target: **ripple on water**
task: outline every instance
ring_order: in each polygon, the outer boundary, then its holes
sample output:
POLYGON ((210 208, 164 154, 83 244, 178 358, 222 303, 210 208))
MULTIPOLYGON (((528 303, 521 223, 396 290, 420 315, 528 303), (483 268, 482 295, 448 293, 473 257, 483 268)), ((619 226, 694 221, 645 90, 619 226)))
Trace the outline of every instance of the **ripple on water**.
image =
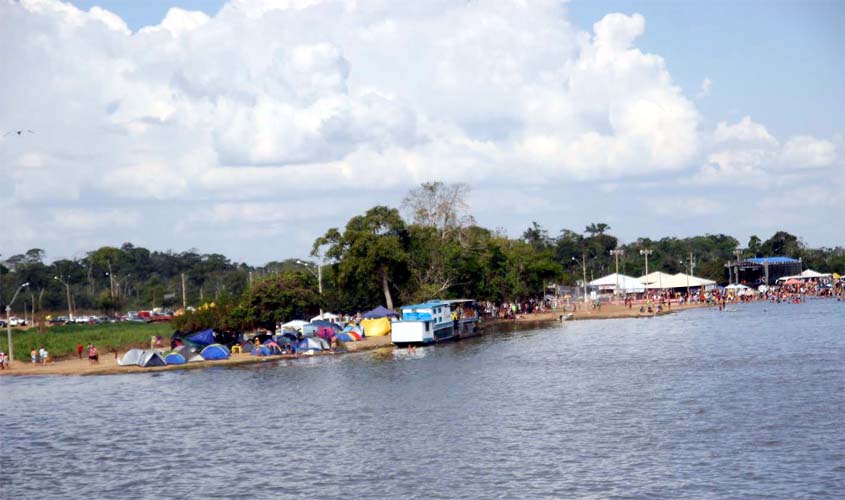
POLYGON ((836 498, 845 488, 845 462, 842 417, 845 406, 845 340, 840 328, 844 303, 817 301, 799 306, 747 305, 728 315, 704 309, 647 320, 571 322, 549 328, 521 329, 415 352, 390 351, 280 362, 257 366, 107 377, 2 379, 0 486, 4 498, 116 498, 130 493, 137 498, 341 498, 356 497, 379 498, 836 498))

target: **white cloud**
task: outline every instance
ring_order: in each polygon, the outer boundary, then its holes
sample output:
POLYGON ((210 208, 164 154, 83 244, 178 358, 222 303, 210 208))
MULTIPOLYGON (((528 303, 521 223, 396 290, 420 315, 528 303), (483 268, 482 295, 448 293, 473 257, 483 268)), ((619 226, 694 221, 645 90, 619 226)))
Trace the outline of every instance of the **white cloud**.
POLYGON ((713 138, 716 143, 727 143, 760 144, 768 146, 775 146, 779 143, 767 130, 763 125, 754 122, 749 116, 745 116, 740 121, 735 124, 729 124, 726 122, 719 122, 713 134, 713 138))
MULTIPOLYGON (((0 168, 14 183, 0 188, 13 209, 34 214, 35 201, 83 210, 89 202, 132 205, 135 217, 144 218, 164 203, 213 201, 215 227, 251 218, 301 229, 309 214, 288 210, 284 218, 266 218, 286 196, 299 199, 312 193, 341 199, 364 188, 401 193, 420 181, 485 183, 493 192, 569 183, 573 180, 624 184, 679 174, 703 162, 698 181, 721 182, 784 166, 820 168, 837 164, 837 150, 833 142, 797 135, 782 145, 765 128, 746 117, 734 124, 720 122, 713 131, 701 131, 699 110, 674 82, 662 57, 639 50, 636 41, 647 29, 643 15, 610 14, 595 22, 592 34, 579 31, 568 22, 565 9, 555 0, 484 2, 394 2, 339 0, 232 0, 215 15, 171 8, 159 24, 131 32, 117 15, 96 6, 87 12, 54 0, 0 1, 0 56, 6 73, 18 76, 0 83, 0 108, 5 122, 34 129, 38 134, 5 140, 0 151, 0 168)), ((522 205, 543 211, 546 205, 513 196, 522 205)), ((713 82, 706 77, 700 91, 708 93, 713 82)), ((325 218, 348 216, 340 207, 325 218)), ((211 230, 193 237, 215 240, 211 230)))
POLYGON ((784 167, 789 168, 821 167, 830 166, 836 159, 836 148, 833 142, 825 140, 820 140, 810 136, 798 136, 790 138, 784 145, 781 156, 781 163, 784 167))
POLYGON ((705 165, 701 167, 693 183, 708 185, 717 184, 733 184, 763 189, 775 184, 783 183, 785 175, 794 179, 796 170, 831 166, 842 160, 837 158, 836 145, 831 141, 819 139, 809 136, 797 136, 789 138, 783 145, 762 125, 753 121, 748 115, 735 124, 720 121, 712 135, 711 152, 707 155, 705 165))

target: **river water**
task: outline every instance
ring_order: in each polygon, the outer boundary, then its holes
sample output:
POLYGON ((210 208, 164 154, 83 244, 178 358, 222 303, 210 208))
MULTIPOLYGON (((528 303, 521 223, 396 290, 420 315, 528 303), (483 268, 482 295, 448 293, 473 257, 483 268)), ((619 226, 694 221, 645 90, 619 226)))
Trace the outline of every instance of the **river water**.
POLYGON ((390 350, 288 361, 259 366, 97 377, 1 378, 0 498, 432 498, 843 498, 845 483, 845 303, 819 300, 799 305, 748 304, 726 313, 704 308, 659 318, 569 322, 543 327, 524 327, 410 353, 390 350))

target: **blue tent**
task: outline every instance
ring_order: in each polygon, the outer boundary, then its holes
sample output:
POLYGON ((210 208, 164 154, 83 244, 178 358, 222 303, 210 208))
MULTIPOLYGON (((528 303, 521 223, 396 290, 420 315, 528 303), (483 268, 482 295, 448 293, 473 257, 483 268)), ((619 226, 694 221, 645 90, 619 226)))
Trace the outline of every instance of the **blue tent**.
POLYGON ((202 346, 206 346, 214 344, 215 340, 214 335, 212 329, 208 329, 194 334, 184 339, 190 342, 202 346))
POLYGON ((206 360, 219 360, 228 359, 230 356, 230 352, 228 348, 220 344, 211 344, 204 348, 201 352, 202 357, 206 360))
POLYGON ((181 354, 177 352, 170 352, 165 356, 164 360, 167 365, 181 365, 186 363, 185 357, 181 354))
POLYGON ((258 348, 256 348, 252 350, 251 354, 255 356, 269 356, 270 354, 270 350, 265 346, 261 346, 258 348))
POLYGON ((368 319, 376 319, 386 317, 394 317, 398 318, 398 314, 393 311, 382 306, 379 306, 374 309, 363 314, 363 318, 368 319))
POLYGON ((328 350, 330 347, 326 341, 318 337, 307 337, 297 344, 296 348, 297 352, 306 351, 317 351, 328 350))
POLYGON ((320 327, 320 326, 331 327, 333 323, 327 320, 315 320, 310 323, 311 324, 320 327))

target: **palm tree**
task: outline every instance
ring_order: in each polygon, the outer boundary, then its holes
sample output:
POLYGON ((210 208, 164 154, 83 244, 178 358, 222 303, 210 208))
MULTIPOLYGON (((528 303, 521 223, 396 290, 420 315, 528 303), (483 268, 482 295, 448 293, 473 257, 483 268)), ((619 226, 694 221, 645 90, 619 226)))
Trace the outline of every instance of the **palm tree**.
POLYGON ((591 236, 601 235, 610 229, 610 225, 603 223, 592 223, 585 228, 585 232, 590 233, 591 236))

